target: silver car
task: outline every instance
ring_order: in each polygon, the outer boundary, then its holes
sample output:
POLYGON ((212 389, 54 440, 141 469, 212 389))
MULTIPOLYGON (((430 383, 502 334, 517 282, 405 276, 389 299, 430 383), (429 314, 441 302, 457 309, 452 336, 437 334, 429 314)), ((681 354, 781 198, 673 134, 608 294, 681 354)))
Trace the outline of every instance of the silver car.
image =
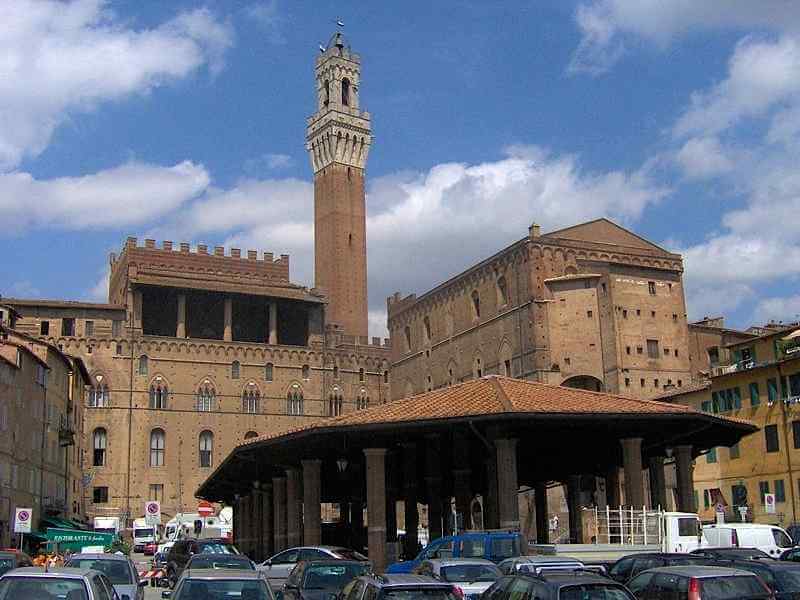
POLYGON ((503 575, 507 575, 519 573, 527 573, 538 574, 543 571, 552 570, 577 570, 586 568, 583 562, 577 559, 563 556, 541 555, 531 555, 527 556, 520 556, 507 559, 497 565, 503 575))
POLYGON ((450 559, 436 559, 426 560, 413 570, 414 574, 430 576, 440 581, 451 583, 461 589, 465 600, 477 600, 483 592, 491 586, 502 574, 496 565, 489 560, 472 558, 452 558, 450 559))
POLYGON ((354 550, 335 546, 306 546, 287 549, 273 556, 257 566, 257 570, 263 572, 274 591, 280 591, 285 583, 290 573, 298 562, 305 561, 331 559, 341 559, 363 561, 368 561, 367 557, 354 550))
POLYGON ((205 569, 195 570, 185 569, 177 583, 174 591, 163 591, 160 597, 176 600, 209 600, 221 598, 234 598, 242 600, 276 600, 262 572, 251 570, 219 569, 205 569))
POLYGON ((80 568, 54 567, 45 572, 39 567, 26 567, 7 572, 0 579, 0 600, 36 600, 40 598, 55 598, 67 600, 120 600, 111 583, 104 574, 90 569, 80 568))
POLYGON ((91 569, 106 575, 110 581, 121 600, 144 600, 144 587, 148 585, 148 580, 140 580, 134 563, 126 556, 119 554, 97 553, 81 553, 71 555, 64 566, 82 569, 91 569))

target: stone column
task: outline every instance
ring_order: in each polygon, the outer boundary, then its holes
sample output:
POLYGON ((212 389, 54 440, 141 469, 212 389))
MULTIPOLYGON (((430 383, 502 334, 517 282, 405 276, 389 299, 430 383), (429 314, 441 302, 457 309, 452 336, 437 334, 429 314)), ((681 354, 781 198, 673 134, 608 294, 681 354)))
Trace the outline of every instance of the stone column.
POLYGON ((250 499, 249 495, 243 495, 240 500, 241 512, 240 526, 241 532, 240 545, 239 549, 245 554, 249 554, 250 550, 251 529, 250 514, 249 515, 250 507, 250 499))
POLYGON ((570 543, 583 543, 583 535, 582 512, 580 504, 580 491, 581 475, 572 475, 568 477, 567 490, 567 499, 569 519, 570 539, 570 543))
POLYGON ((274 511, 273 509, 274 525, 273 529, 274 535, 274 547, 273 551, 276 553, 287 548, 287 518, 286 501, 287 481, 285 477, 276 477, 272 479, 273 487, 273 493, 274 511))
POLYGON ((667 509, 667 502, 666 485, 664 467, 664 457, 661 456, 649 457, 648 465, 650 486, 651 505, 653 509, 661 508, 662 511, 667 509))
POLYGON ((254 486, 253 497, 254 501, 252 514, 253 518, 253 535, 254 541, 253 545, 255 549, 251 558, 260 562, 264 560, 263 518, 263 493, 258 482, 254 482, 254 486))
POLYGON ((486 481, 487 479, 486 491, 483 500, 483 509, 484 529, 499 529, 498 496, 498 481, 496 467, 497 467, 496 456, 491 456, 485 461, 486 469, 486 481))
POLYGON ((549 518, 547 494, 547 487, 545 483, 541 482, 536 484, 535 489, 535 508, 537 543, 542 544, 549 544, 549 518))
POLYGON ((241 543, 242 539, 242 517, 241 513, 242 507, 241 498, 239 494, 234 494, 233 511, 233 536, 234 544, 240 549, 244 548, 241 543))
POLYGON ((177 295, 177 320, 176 337, 181 338, 187 338, 186 327, 186 295, 182 293, 177 295))
POLYGON ((676 468, 677 492, 677 510, 683 512, 696 512, 696 508, 694 500, 692 445, 681 445, 674 448, 676 468))
POLYGON ((623 459, 625 479, 625 505, 633 507, 640 510, 645 505, 643 479, 643 470, 641 448, 642 438, 627 438, 621 440, 623 451, 623 459))
POLYGON ((277 303, 273 301, 269 303, 268 316, 268 345, 278 345, 277 324, 277 303))
POLYGON ((224 341, 232 341, 232 298, 228 296, 224 300, 224 332, 223 337, 224 341))
POLYGON ((382 573, 386 567, 386 499, 385 466, 386 448, 369 448, 364 450, 366 461, 367 506, 368 520, 368 553, 375 573, 382 573))
POLYGON ((441 478, 439 458, 440 460, 440 440, 438 435, 431 435, 426 437, 426 474, 429 532, 429 542, 436 540, 442 536, 441 478))
POLYGON ((287 533, 287 543, 289 548, 299 546, 301 542, 300 505, 301 500, 300 489, 300 475, 298 469, 291 468, 286 470, 286 511, 287 533))
POLYGON ((262 532, 264 559, 268 558, 274 554, 274 536, 273 493, 272 482, 262 484, 262 489, 263 495, 262 532))
POLYGON ((494 439, 497 467, 499 524, 501 529, 518 529, 520 524, 519 518, 518 495, 517 462, 516 450, 517 439, 494 439))
POLYGON ((419 519, 417 502, 418 496, 417 473, 417 453, 416 444, 412 442, 402 443, 403 453, 404 503, 405 528, 406 532, 404 543, 404 554, 405 560, 409 560, 416 556, 417 552, 419 519))
POLYGON ((321 460, 317 459, 301 460, 303 472, 303 523, 304 545, 309 546, 321 545, 321 460))
POLYGON ((454 445, 454 470, 453 474, 454 488, 454 493, 457 513, 462 516, 462 521, 461 528, 468 529, 472 528, 471 507, 472 498, 471 481, 471 475, 469 451, 469 443, 465 434, 461 433, 455 436, 454 445))
POLYGON ((622 504, 620 496, 619 466, 614 465, 607 470, 605 478, 606 482, 606 491, 607 505, 612 509, 619 508, 622 504))

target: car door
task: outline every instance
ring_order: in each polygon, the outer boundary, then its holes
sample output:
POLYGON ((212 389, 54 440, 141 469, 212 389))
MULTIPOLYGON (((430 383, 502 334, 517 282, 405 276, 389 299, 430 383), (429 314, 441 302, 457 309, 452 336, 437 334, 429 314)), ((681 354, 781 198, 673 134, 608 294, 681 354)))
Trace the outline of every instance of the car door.
POLYGON ((104 576, 97 574, 89 576, 89 582, 94 600, 119 600, 113 590, 113 588, 110 584, 103 581, 104 576))
POLYGON ((263 567, 270 585, 274 591, 279 591, 284 584, 290 573, 295 566, 298 560, 300 552, 300 548, 293 548, 282 552, 274 556, 263 564, 263 567))

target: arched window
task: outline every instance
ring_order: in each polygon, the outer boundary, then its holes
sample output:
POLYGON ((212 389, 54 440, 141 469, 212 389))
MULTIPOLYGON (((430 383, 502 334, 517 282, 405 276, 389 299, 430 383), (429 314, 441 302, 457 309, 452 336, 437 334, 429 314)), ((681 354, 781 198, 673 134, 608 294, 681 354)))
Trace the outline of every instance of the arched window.
POLYGON ((273 363, 270 362, 265 364, 265 380, 269 382, 273 381, 274 373, 274 368, 273 363))
POLYGON ((151 385, 149 391, 149 404, 151 409, 156 409, 163 410, 167 408, 168 388, 166 383, 157 379, 151 385))
POLYGON ((145 354, 139 357, 138 370, 138 375, 148 375, 148 358, 145 354))
POLYGON ((257 387, 253 383, 249 383, 242 392, 242 412, 252 414, 258 414, 260 411, 260 393, 257 387))
POLYGON ((165 444, 165 433, 163 429, 158 428, 151 430, 150 439, 150 467, 159 467, 164 466, 165 444))
POLYGON ((109 403, 109 394, 107 385, 104 376, 97 374, 94 379, 94 383, 87 389, 87 402, 89 407, 106 407, 109 403))
POLYGON ((357 410, 363 410, 369 408, 369 398, 367 390, 365 388, 361 388, 357 397, 356 402, 356 406, 357 410))
POLYGON ((96 428, 93 433, 93 466, 104 466, 106 462, 107 436, 107 431, 103 428, 96 428))
POLYGON ((340 389, 338 386, 333 388, 329 396, 327 411, 328 416, 337 416, 342 414, 343 410, 343 397, 340 389))
POLYGON ((213 460, 213 451, 214 435, 212 431, 205 430, 199 434, 199 461, 200 467, 211 467, 213 460))
POLYGON ((293 384, 287 393, 287 414, 294 416, 304 414, 304 405, 303 392, 298 384, 293 384))
POLYGON ((240 362, 238 361, 233 361, 231 365, 231 378, 234 379, 239 379, 240 375, 240 362))
POLYGON ((475 378, 479 378, 483 376, 483 372, 481 356, 477 355, 473 361, 473 375, 475 378))
POLYGON ((196 410, 203 412, 210 412, 215 410, 215 389, 209 380, 204 380, 198 388, 196 395, 196 410))
POLYGON ((346 106, 350 106, 350 82, 348 78, 343 78, 341 83, 342 101, 342 105, 346 106))
POLYGON ((302 377, 305 381, 310 379, 310 368, 308 364, 302 366, 302 377))
POLYGON ((425 336, 425 342, 430 343, 432 339, 431 326, 430 320, 429 316, 425 316, 423 319, 424 330, 425 336))
POLYGON ((500 307, 508 305, 508 291, 507 284, 506 280, 504 276, 500 276, 497 280, 498 304, 500 307))
POLYGON ((474 290, 471 295, 473 314, 474 318, 480 318, 480 301, 479 292, 476 290, 474 290))
POLYGON ((257 432, 253 431, 249 431, 245 434, 244 438, 245 440, 254 438, 258 437, 259 434, 257 432))

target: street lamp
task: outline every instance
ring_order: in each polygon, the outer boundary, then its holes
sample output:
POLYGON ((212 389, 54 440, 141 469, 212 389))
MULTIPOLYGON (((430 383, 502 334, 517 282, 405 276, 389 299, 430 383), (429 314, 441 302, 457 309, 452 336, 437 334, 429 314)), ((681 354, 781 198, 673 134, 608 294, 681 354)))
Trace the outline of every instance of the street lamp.
POLYGON ((343 457, 338 459, 337 460, 336 462, 339 473, 342 474, 346 471, 348 464, 348 462, 346 458, 343 457))

